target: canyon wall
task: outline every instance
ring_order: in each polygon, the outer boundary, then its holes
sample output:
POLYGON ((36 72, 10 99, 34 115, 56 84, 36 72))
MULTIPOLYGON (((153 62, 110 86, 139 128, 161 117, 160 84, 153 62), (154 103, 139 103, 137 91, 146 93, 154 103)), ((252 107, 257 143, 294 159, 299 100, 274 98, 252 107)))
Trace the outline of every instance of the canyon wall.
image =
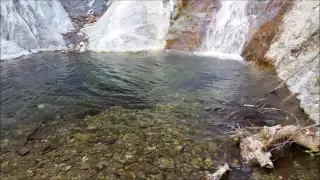
POLYGON ((320 49, 319 32, 319 1, 313 1, 298 0, 294 1, 270 1, 269 6, 265 9, 266 13, 275 12, 276 10, 276 15, 259 27, 245 45, 242 55, 247 61, 263 66, 273 66, 277 72, 279 77, 284 80, 291 91, 297 94, 297 98, 301 101, 301 106, 307 114, 309 114, 311 119, 319 122, 319 88, 320 84, 319 73, 319 65, 320 61, 319 56, 320 49))
POLYGON ((46 50, 58 50, 65 49, 66 45, 62 35, 75 29, 70 19, 68 14, 64 9, 60 2, 56 0, 6 0, 1 2, 1 12, 0 16, 1 28, 1 59, 9 59, 36 52, 46 50))

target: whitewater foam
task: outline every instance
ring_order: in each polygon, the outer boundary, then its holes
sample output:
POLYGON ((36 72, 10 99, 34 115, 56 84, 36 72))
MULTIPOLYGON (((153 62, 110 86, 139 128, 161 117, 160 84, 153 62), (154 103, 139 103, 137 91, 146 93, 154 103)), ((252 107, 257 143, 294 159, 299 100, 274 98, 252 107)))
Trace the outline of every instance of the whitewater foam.
POLYGON ((209 51, 205 52, 196 52, 193 54, 200 56, 214 57, 214 58, 226 60, 233 60, 240 61, 244 62, 243 58, 239 55, 235 54, 229 54, 220 52, 216 52, 209 51))

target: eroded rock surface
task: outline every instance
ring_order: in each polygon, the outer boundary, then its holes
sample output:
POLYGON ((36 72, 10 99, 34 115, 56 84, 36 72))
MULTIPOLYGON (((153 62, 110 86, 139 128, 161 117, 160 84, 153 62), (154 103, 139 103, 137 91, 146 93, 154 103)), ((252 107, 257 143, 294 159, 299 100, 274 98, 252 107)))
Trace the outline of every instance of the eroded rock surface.
POLYGON ((74 27, 70 19, 68 14, 64 9, 60 2, 56 0, 41 1, 33 0, 21 0, 17 1, 11 0, 1 1, 1 59, 5 59, 17 57, 35 52, 47 50, 58 50, 65 49, 66 45, 62 35, 74 29, 74 27))
POLYGON ((301 106, 310 117, 312 119, 319 122, 319 89, 320 85, 319 80, 319 64, 320 60, 319 53, 319 1, 280 1, 272 0, 266 8, 265 11, 270 14, 272 18, 261 26, 258 29, 252 37, 247 43, 242 54, 248 61, 267 67, 274 66, 280 78, 285 81, 291 91, 298 94, 297 98, 301 100, 301 106))

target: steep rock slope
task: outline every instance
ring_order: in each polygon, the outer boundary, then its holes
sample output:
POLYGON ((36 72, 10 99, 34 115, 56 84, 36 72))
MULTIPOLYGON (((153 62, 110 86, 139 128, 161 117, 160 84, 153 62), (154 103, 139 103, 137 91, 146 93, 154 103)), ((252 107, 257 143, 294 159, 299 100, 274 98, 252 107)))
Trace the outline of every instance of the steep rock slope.
POLYGON ((62 35, 74 29, 73 25, 68 14, 64 9, 60 2, 56 0, 6 0, 1 2, 1 59, 12 58, 31 53, 46 50, 57 50, 66 48, 66 46, 62 35))
POLYGON ((107 0, 60 0, 61 3, 69 14, 71 18, 77 18, 77 17, 89 14, 101 15, 104 11, 107 5, 107 3, 106 5, 107 0))
POLYGON ((319 52, 320 44, 319 37, 319 11, 320 1, 305 1, 301 0, 289 1, 285 1, 271 0, 265 12, 277 12, 276 16, 272 18, 260 27, 248 42, 247 42, 242 54, 245 58, 247 60, 256 64, 267 66, 273 65, 279 76, 279 77, 285 81, 291 91, 298 94, 297 98, 301 100, 301 106, 310 117, 312 119, 319 122, 319 88, 320 84, 319 75, 319 65, 320 61, 319 52))
POLYGON ((319 120, 319 85, 320 87, 319 72, 320 61, 319 52, 319 24, 319 1, 297 1, 289 12, 284 17, 281 32, 274 43, 270 47, 266 55, 267 58, 271 60, 275 66, 280 78, 286 80, 290 90, 300 94, 296 97, 301 100, 301 107, 315 120, 319 120))

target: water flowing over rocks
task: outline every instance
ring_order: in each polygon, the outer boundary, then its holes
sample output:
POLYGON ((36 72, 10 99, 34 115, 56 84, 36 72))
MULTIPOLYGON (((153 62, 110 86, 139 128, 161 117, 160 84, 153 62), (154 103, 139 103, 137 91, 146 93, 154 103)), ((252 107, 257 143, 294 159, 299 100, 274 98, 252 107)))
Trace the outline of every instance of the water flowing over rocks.
POLYGON ((21 0, 17 1, 11 0, 1 1, 1 59, 8 59, 40 51, 61 50, 67 48, 62 35, 75 29, 70 19, 68 14, 64 9, 60 2, 56 0, 41 1, 31 0, 21 0))
POLYGON ((116 1, 112 3, 106 12, 97 23, 92 26, 81 29, 88 37, 88 49, 94 51, 116 52, 131 51, 158 50, 163 50, 165 42, 164 37, 169 26, 171 8, 172 4, 168 1, 159 0, 151 1, 141 1, 116 1))

